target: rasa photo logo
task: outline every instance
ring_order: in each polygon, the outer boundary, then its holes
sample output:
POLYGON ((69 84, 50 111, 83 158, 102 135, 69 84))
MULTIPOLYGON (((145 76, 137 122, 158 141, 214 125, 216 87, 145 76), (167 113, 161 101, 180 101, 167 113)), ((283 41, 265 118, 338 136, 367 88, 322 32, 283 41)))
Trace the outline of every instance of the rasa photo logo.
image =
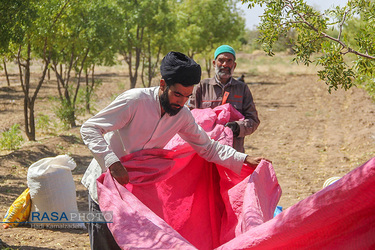
POLYGON ((68 212, 64 211, 63 212, 55 211, 38 211, 36 212, 31 212, 29 218, 29 223, 34 227, 66 227, 76 227, 78 228, 83 226, 83 223, 113 223, 113 211, 103 211, 100 213, 85 211, 68 212))

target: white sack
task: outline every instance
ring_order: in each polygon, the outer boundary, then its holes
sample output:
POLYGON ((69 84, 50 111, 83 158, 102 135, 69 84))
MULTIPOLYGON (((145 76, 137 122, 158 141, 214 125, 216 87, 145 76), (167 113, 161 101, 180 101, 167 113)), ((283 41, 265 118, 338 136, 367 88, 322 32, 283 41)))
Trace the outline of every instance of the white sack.
POLYGON ((80 220, 71 214, 78 214, 75 185, 71 171, 77 166, 73 159, 67 155, 60 155, 56 157, 50 157, 42 159, 36 162, 29 167, 27 177, 27 181, 32 202, 31 211, 29 220, 34 227, 51 226, 63 228, 65 227, 74 228, 84 228, 84 223, 72 223, 80 220))

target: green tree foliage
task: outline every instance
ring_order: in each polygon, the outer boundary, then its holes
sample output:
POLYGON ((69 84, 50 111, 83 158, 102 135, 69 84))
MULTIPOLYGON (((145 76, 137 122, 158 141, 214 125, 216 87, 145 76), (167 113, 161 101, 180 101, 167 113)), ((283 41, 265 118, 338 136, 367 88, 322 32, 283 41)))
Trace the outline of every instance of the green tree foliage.
POLYGON ((50 49, 48 35, 58 18, 61 10, 59 5, 51 5, 51 1, 33 0, 28 1, 2 1, 0 5, 1 6, 0 23, 7 25, 1 27, 0 35, 1 45, 0 51, 14 55, 18 65, 19 71, 20 81, 24 95, 25 132, 29 140, 35 140, 35 117, 34 112, 36 99, 45 77, 48 67, 51 54, 49 53, 50 49), (35 72, 41 75, 37 82, 33 83, 31 79, 31 66, 35 55, 43 61, 42 72, 35 72))
POLYGON ((16 61, 18 65, 20 80, 24 94, 25 130, 29 140, 35 140, 35 128, 34 105, 47 73, 52 70, 56 76, 58 93, 64 121, 75 127, 77 111, 81 111, 82 99, 86 101, 85 109, 89 111, 91 97, 98 81, 95 81, 95 67, 99 65, 112 65, 118 62, 117 57, 119 53, 127 63, 131 88, 135 87, 140 73, 143 86, 149 86, 158 72, 158 66, 163 55, 172 50, 177 50, 199 59, 207 57, 210 66, 211 64, 213 49, 225 42, 237 48, 240 44, 239 39, 244 30, 244 21, 237 9, 234 0, 201 0, 197 1, 185 0, 51 0, 13 0, 11 1, 0 1, 0 54, 4 69, 8 60, 16 61), (37 72, 31 72, 32 66, 36 62, 42 65, 37 72), (40 76, 36 82, 32 79, 36 75, 40 76), (85 98, 80 98, 83 88, 85 98))
POLYGON ((35 12, 35 9, 31 8, 31 2, 22 0, 15 0, 11 1, 0 1, 0 50, 4 51, 8 50, 9 46, 11 42, 16 43, 22 42, 25 34, 24 26, 29 26, 30 18, 32 17, 32 13, 35 12))
MULTIPOLYGON (((374 51, 374 45, 375 41, 374 32, 374 9, 371 9, 372 13, 366 12, 366 15, 356 16, 352 18, 344 25, 345 29, 343 29, 342 35, 347 39, 349 44, 352 44, 355 49, 361 48, 364 51, 374 51), (359 33, 358 37, 351 34, 359 33)), ((372 97, 375 101, 375 86, 374 69, 374 65, 375 61, 367 58, 357 56, 353 58, 358 64, 356 67, 359 73, 358 74, 355 82, 364 88, 372 97)))
POLYGON ((94 94, 94 90, 101 84, 101 80, 95 80, 95 66, 105 65, 110 66, 116 64, 115 56, 117 51, 114 45, 119 39, 119 35, 118 24, 116 23, 119 13, 116 4, 112 1, 104 1, 101 0, 97 1, 91 1, 86 7, 88 11, 86 19, 82 20, 86 23, 87 43, 90 48, 87 57, 83 66, 85 77, 85 88, 84 94, 86 110, 87 112, 91 112, 91 101, 94 94))
POLYGON ((157 61, 153 63, 151 60, 152 55, 155 55, 154 58, 158 58, 160 53, 164 51, 169 40, 168 35, 174 31, 174 25, 173 14, 169 15, 171 12, 167 0, 145 0, 139 1, 117 0, 120 15, 118 21, 117 26, 121 36, 119 41, 117 41, 116 45, 125 62, 127 63, 131 88, 135 87, 137 83, 139 68, 143 60, 143 67, 148 67, 148 73, 151 78, 154 74, 153 69, 157 63, 157 61))
POLYGON ((6 64, 8 60, 14 59, 14 50, 10 49, 12 43, 21 43, 24 36, 24 31, 23 27, 27 25, 28 19, 27 15, 29 12, 21 10, 28 10, 30 5, 29 1, 16 0, 14 1, 0 1, 0 54, 2 58, 3 63, 2 68, 3 69, 7 79, 8 86, 10 86, 10 83, 7 70, 7 66, 6 64))
POLYGON ((210 52, 219 45, 236 42, 239 45, 239 38, 244 31, 245 23, 236 6, 236 1, 228 0, 185 0, 179 2, 177 10, 178 10, 179 49, 186 51, 189 56, 192 57, 196 54, 200 54, 206 52, 210 52))
POLYGON ((245 30, 245 21, 236 6, 237 1, 229 0, 185 0, 180 2, 177 4, 178 18, 178 35, 177 39, 179 43, 175 45, 177 50, 183 51, 191 57, 197 55, 204 58, 206 63, 206 69, 209 76, 213 58, 213 51, 219 46, 223 44, 229 44, 234 48, 239 47, 241 43, 240 38, 243 37, 245 30))
POLYGON ((61 104, 61 106, 65 111, 65 115, 64 119, 69 123, 71 127, 76 126, 76 117, 75 110, 78 93, 80 86, 81 74, 90 49, 88 45, 87 32, 87 25, 88 18, 87 5, 86 1, 73 1, 69 3, 56 26, 54 35, 51 38, 54 45, 53 50, 51 67, 55 73, 57 82, 57 86, 61 104), (76 80, 73 79, 72 75, 76 75, 76 80))
MULTIPOLYGON (((374 79, 375 57, 375 42, 374 23, 375 3, 370 0, 352 0, 348 1, 347 5, 341 8, 337 7, 331 10, 326 10, 324 14, 316 11, 303 0, 244 0, 241 2, 249 4, 249 9, 257 4, 266 7, 259 26, 260 38, 263 48, 269 55, 273 55, 273 47, 275 43, 281 35, 285 35, 292 30, 296 33, 296 38, 294 42, 293 48, 295 55, 294 60, 308 65, 313 62, 324 67, 318 73, 319 77, 327 83, 329 90, 341 88, 346 89, 352 87, 356 80, 365 78, 370 79, 374 79), (348 23, 359 18, 361 21, 361 28, 348 30, 348 23), (317 53, 321 55, 316 58, 311 57, 317 53), (336 28, 338 32, 330 32, 336 28)), ((367 84, 374 85, 373 80, 367 84)))
POLYGON ((110 65, 114 64, 115 49, 113 45, 116 38, 117 38, 116 27, 110 18, 118 16, 118 13, 114 4, 110 1, 71 1, 60 18, 60 22, 56 24, 56 28, 53 38, 53 53, 51 66, 56 75, 57 85, 61 106, 66 111, 58 113, 64 123, 68 123, 72 127, 76 126, 76 112, 82 109, 82 103, 79 95, 82 81, 84 77, 86 78, 85 93, 85 105, 88 112, 91 97, 95 88, 94 71, 95 65, 110 65), (89 83, 89 72, 91 71, 92 78, 89 83))
POLYGON ((162 56, 168 52, 170 47, 175 41, 175 36, 171 34, 176 34, 176 13, 172 11, 173 5, 174 7, 174 2, 169 0, 162 0, 157 3, 155 7, 155 11, 153 15, 152 19, 145 29, 144 34, 141 57, 142 63, 142 71, 141 76, 142 84, 145 88, 151 86, 152 79, 156 76, 159 64, 162 56))

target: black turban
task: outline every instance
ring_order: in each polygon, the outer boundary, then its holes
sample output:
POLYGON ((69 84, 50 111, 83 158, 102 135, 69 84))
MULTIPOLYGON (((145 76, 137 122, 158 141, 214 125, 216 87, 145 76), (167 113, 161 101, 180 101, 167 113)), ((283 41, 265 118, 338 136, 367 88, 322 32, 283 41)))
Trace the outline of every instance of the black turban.
POLYGON ((164 79, 168 86, 172 85, 175 83, 179 83, 185 86, 190 86, 199 83, 201 78, 201 68, 199 64, 197 64, 194 60, 179 52, 175 52, 171 51, 164 57, 161 63, 160 70, 163 79, 164 79))

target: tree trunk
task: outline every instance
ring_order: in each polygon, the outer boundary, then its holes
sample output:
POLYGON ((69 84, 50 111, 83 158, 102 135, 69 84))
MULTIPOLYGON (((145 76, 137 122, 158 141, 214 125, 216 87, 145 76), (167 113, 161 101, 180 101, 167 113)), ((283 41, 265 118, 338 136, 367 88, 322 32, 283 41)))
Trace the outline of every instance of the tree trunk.
POLYGON ((70 59, 68 67, 65 67, 64 73, 62 63, 58 64, 57 62, 54 62, 52 68, 55 73, 57 80, 57 84, 59 96, 62 106, 62 108, 64 108, 68 109, 66 114, 64 114, 63 120, 72 127, 75 127, 73 120, 75 120, 74 115, 74 111, 72 111, 72 100, 70 96, 69 89, 70 74, 73 67, 74 61, 74 52, 72 52, 70 56, 70 59))
POLYGON ((89 73, 87 68, 85 71, 85 81, 86 85, 85 92, 85 107, 86 113, 90 113, 90 92, 91 92, 89 88, 90 88, 89 81, 89 73))
POLYGON ((9 77, 7 70, 6 62, 6 58, 4 56, 3 61, 4 70, 7 82, 7 85, 10 86, 10 82, 9 77))
POLYGON ((210 74, 212 62, 211 64, 211 61, 208 59, 209 60, 205 59, 206 69, 207 75, 208 73, 208 78, 211 78, 210 74))
POLYGON ((132 52, 129 52, 129 53, 126 57, 125 61, 127 62, 128 66, 130 82, 130 88, 135 88, 137 79, 137 77, 135 73, 133 76, 132 60, 133 62, 132 58, 133 60, 132 56, 132 52))
POLYGON ((91 99, 94 90, 95 80, 94 75, 95 65, 92 65, 91 74, 91 86, 89 82, 89 77, 88 70, 86 70, 86 105, 86 112, 89 113, 91 112, 91 105, 90 107, 91 99))
MULTIPOLYGON (((135 58, 134 73, 133 75, 132 66, 133 66, 132 61, 132 48, 130 45, 129 48, 128 54, 125 52, 122 53, 125 61, 128 65, 130 82, 131 84, 130 88, 135 88, 137 80, 138 70, 140 63, 141 54, 142 50, 140 46, 142 45, 135 46, 135 58)), ((137 39, 139 42, 141 44, 141 43, 143 39, 144 30, 143 26, 142 28, 138 26, 137 29, 137 39)))
POLYGON ((80 86, 82 71, 83 70, 86 59, 89 52, 89 49, 87 49, 84 57, 82 60, 78 74, 77 84, 73 100, 71 103, 71 107, 72 113, 70 119, 70 124, 72 128, 77 126, 76 123, 75 110, 76 112, 76 103, 78 96, 80 86))
POLYGON ((22 87, 24 94, 24 114, 25 128, 25 132, 30 142, 31 141, 35 141, 35 129, 34 110, 34 106, 33 108, 34 103, 30 100, 29 96, 30 84, 30 69, 31 51, 31 47, 30 42, 27 46, 27 52, 25 65, 21 63, 21 46, 20 46, 18 54, 18 62, 20 74, 20 78, 22 87), (24 73, 23 75, 22 67, 24 67, 24 73))
POLYGON ((24 82, 23 80, 24 85, 23 87, 24 93, 24 106, 25 126, 25 131, 29 141, 35 141, 35 126, 32 125, 30 121, 34 119, 30 119, 33 115, 29 112, 34 110, 31 106, 29 95, 30 85, 30 70, 31 50, 31 46, 30 42, 27 46, 27 55, 26 64, 24 65, 25 69, 24 76, 24 82))
MULTIPOLYGON (((26 63, 24 64, 21 63, 21 46, 20 46, 17 59, 20 73, 20 78, 21 84, 24 94, 24 109, 25 131, 29 141, 36 141, 35 116, 34 109, 37 96, 42 85, 44 81, 45 77, 51 57, 51 53, 49 53, 48 57, 44 57, 44 67, 41 78, 40 78, 33 95, 31 97, 29 96, 31 83, 30 82, 30 71, 31 51, 31 47, 30 42, 27 46, 27 54, 26 63), (23 78, 22 67, 26 68, 24 74, 24 80, 23 78)), ((47 40, 44 46, 47 47, 47 40)))
POLYGON ((31 141, 35 141, 36 139, 35 119, 35 114, 34 110, 35 102, 30 102, 29 109, 29 128, 28 139, 31 141))
POLYGON ((131 85, 130 88, 135 88, 137 82, 138 70, 140 63, 141 48, 135 48, 135 62, 134 73, 133 75, 132 66, 132 60, 128 61, 131 63, 128 63, 129 73, 130 81, 131 85))
POLYGON ((152 76, 153 78, 152 65, 152 61, 151 48, 151 44, 149 39, 148 46, 148 86, 146 87, 150 87, 151 86, 152 76))

